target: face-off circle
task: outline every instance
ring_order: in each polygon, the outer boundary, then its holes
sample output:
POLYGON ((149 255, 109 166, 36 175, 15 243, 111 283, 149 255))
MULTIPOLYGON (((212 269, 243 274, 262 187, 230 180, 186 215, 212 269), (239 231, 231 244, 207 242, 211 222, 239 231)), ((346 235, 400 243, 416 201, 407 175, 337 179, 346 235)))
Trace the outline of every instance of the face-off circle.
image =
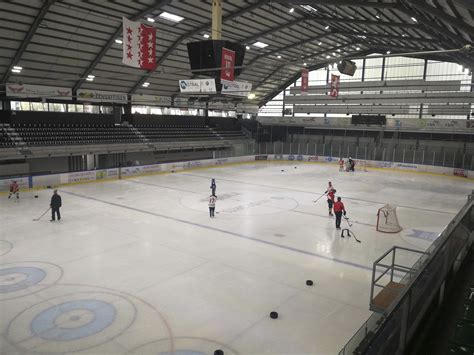
POLYGON ((16 347, 27 352, 58 353, 75 352, 95 347, 111 340, 122 334, 135 322, 137 310, 134 304, 123 296, 117 294, 105 292, 81 292, 73 294, 69 294, 49 299, 43 302, 33 305, 16 316, 9 324, 5 336, 8 341, 16 347))
POLYGON ((0 240, 0 256, 3 256, 7 254, 13 249, 13 245, 11 242, 4 240, 0 240))
POLYGON ((238 355, 238 352, 228 346, 209 339, 193 337, 173 337, 174 347, 173 351, 169 351, 171 339, 164 339, 151 342, 134 349, 129 354, 139 355, 140 354, 176 355, 205 355, 214 354, 216 350, 222 350, 225 355, 238 355))
POLYGON ((63 272, 61 268, 55 264, 39 262, 21 262, 15 263, 5 264, 0 267, 0 301, 15 299, 41 291, 57 283, 62 276, 63 272))

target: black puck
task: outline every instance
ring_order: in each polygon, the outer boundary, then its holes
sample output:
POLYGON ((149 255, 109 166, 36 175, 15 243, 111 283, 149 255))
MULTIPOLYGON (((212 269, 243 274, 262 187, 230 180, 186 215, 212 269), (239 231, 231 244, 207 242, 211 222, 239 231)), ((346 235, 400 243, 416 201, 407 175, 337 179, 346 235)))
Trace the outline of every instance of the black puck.
POLYGON ((35 195, 34 198, 38 198, 38 195, 35 195))
POLYGON ((174 173, 174 170, 171 170, 171 173, 174 173))
POLYGON ((224 351, 219 349, 214 351, 214 355, 224 355, 224 351))
POLYGON ((313 281, 311 280, 306 280, 306 285, 311 286, 313 285, 313 281))
POLYGON ((297 169, 296 165, 294 168, 295 169, 297 169))
POLYGON ((270 312, 270 318, 275 319, 279 318, 278 317, 278 313, 274 311, 270 312))
POLYGON ((281 170, 281 172, 284 172, 284 170, 281 170))

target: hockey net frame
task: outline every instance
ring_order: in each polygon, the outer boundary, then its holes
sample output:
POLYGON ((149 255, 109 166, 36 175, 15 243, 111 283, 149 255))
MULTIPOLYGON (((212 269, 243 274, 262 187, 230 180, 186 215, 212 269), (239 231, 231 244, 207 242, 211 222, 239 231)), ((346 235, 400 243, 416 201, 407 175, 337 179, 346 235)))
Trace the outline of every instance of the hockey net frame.
POLYGON ((388 204, 378 209, 377 214, 377 218, 376 229, 378 232, 389 233, 396 233, 401 232, 403 228, 399 224, 395 206, 388 204), (389 223, 389 218, 391 219, 389 223))

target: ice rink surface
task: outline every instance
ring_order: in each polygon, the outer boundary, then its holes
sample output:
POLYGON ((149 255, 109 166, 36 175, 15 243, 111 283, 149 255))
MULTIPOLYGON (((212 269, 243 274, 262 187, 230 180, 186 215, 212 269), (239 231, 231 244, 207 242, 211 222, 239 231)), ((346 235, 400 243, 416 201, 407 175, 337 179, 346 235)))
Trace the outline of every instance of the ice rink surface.
POLYGON ((0 196, 0 334, 0 354, 18 354, 51 353, 196 355, 211 354, 219 348, 226 354, 336 354, 368 317, 371 270, 373 261, 393 245, 424 250, 462 206, 473 187, 472 181, 431 175, 374 170, 368 172, 340 173, 334 165, 286 163, 250 163, 114 181, 60 187, 63 204, 61 222, 49 223, 49 213, 39 221, 32 221, 48 208, 52 190, 22 192, 20 202, 9 201, 5 195, 0 196), (328 213, 325 197, 313 203, 324 191, 329 180, 333 182, 353 222, 352 230, 363 243, 341 237, 328 213), (386 203, 396 204, 402 231, 394 235, 375 232, 376 211, 386 203), (207 205, 211 177, 217 181, 217 217, 210 220, 207 205), (279 319, 269 318, 270 311, 278 311, 279 319), (306 286, 307 279, 313 280, 314 286, 306 286))

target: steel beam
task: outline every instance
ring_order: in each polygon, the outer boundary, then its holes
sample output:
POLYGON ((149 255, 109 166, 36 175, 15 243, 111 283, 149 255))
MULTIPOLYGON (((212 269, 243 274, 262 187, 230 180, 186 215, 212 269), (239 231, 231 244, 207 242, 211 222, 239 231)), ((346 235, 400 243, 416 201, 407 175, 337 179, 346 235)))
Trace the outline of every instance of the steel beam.
MULTIPOLYGON (((83 73, 80 78, 73 87, 73 93, 82 85, 88 75, 92 73, 92 72, 108 51, 112 46, 117 38, 121 36, 122 32, 122 23, 120 25, 109 39, 105 45, 96 57, 89 66, 83 73)), ((143 17, 152 11, 156 10, 171 3, 172 0, 156 0, 153 5, 143 10, 134 16, 129 20, 136 21, 143 17)))
POLYGON ((363 2, 351 0, 289 0, 291 1, 285 0, 272 0, 272 2, 277 3, 285 4, 302 5, 318 5, 341 6, 361 7, 382 8, 395 8, 398 6, 397 2, 375 2, 365 1, 363 2))
POLYGON ((11 73, 13 66, 17 65, 36 31, 39 26, 46 15, 51 6, 54 4, 55 0, 48 0, 44 2, 44 3, 38 14, 36 15, 35 19, 22 42, 16 53, 14 57, 10 63, 2 78, 1 83, 7 84, 6 83, 11 73))
POLYGON ((474 27, 471 26, 464 22, 463 22, 462 18, 456 18, 449 15, 443 11, 429 5, 423 0, 422 1, 418 0, 409 0, 410 4, 422 11, 428 13, 436 18, 441 20, 455 28, 466 33, 472 38, 474 35, 474 27))

